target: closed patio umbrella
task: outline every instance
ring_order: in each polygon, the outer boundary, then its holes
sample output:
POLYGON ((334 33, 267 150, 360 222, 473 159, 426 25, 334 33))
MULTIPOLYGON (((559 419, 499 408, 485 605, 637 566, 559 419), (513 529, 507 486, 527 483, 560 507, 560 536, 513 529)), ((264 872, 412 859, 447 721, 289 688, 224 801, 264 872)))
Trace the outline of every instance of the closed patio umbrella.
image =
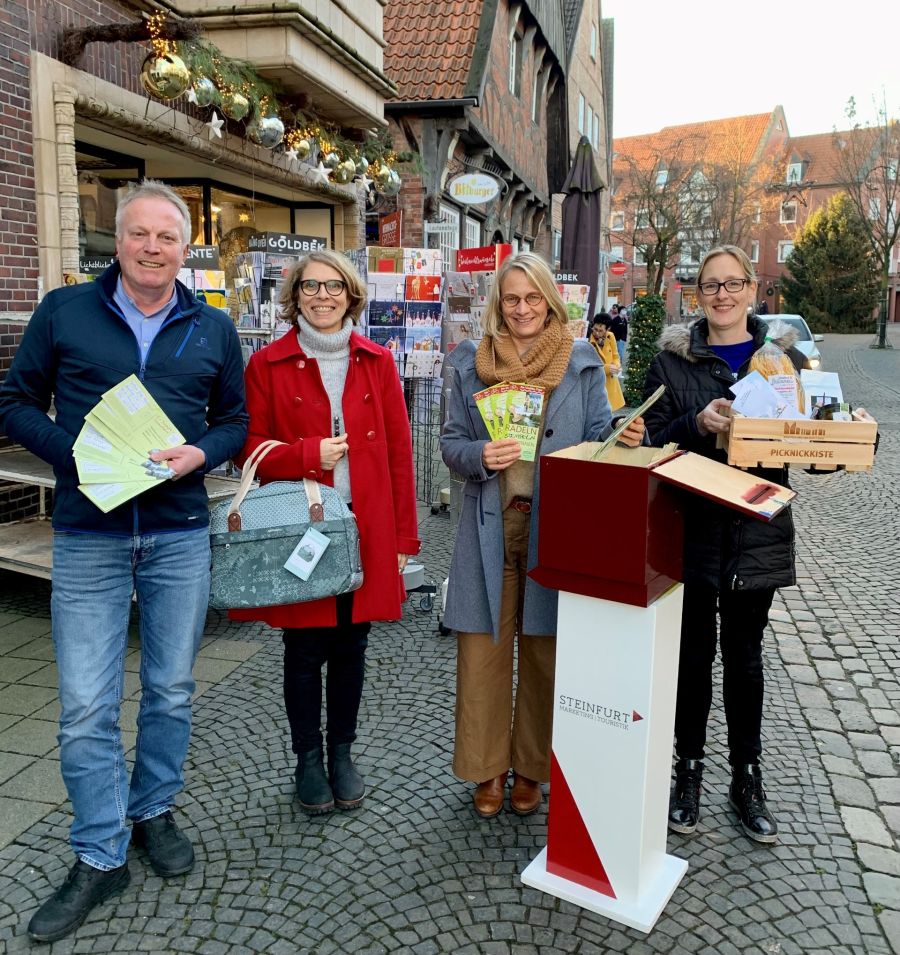
POLYGON ((591 144, 586 136, 582 136, 576 149, 572 166, 563 187, 566 197, 563 201, 560 267, 562 271, 578 272, 590 286, 590 304, 588 314, 589 319, 595 314, 597 302, 599 257, 601 229, 601 192, 605 186, 595 162, 591 144))

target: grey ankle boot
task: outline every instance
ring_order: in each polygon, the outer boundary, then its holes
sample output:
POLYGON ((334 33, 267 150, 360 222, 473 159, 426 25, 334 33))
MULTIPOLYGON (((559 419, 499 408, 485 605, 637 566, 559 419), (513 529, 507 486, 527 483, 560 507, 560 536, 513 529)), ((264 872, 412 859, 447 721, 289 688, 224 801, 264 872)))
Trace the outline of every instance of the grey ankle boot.
POLYGON ((341 809, 350 809, 355 808, 361 804, 364 798, 366 789, 364 780, 354 767, 350 754, 351 743, 330 745, 328 751, 328 777, 333 792, 335 804, 341 809))
POLYGON ((302 809, 312 815, 324 813, 333 809, 335 805, 335 800, 324 769, 322 747, 299 754, 295 776, 297 795, 302 809))

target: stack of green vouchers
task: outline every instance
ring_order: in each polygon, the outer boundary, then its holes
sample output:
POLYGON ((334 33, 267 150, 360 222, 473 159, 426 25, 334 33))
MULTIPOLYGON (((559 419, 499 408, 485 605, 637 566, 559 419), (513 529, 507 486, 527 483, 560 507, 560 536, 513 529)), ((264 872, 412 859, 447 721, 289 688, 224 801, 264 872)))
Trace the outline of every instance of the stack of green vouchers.
POLYGON ((166 449, 184 444, 185 440, 136 376, 132 375, 102 395, 100 402, 89 412, 73 448, 80 483, 79 488, 99 509, 105 513, 174 475, 168 468, 149 460, 150 451, 166 449))

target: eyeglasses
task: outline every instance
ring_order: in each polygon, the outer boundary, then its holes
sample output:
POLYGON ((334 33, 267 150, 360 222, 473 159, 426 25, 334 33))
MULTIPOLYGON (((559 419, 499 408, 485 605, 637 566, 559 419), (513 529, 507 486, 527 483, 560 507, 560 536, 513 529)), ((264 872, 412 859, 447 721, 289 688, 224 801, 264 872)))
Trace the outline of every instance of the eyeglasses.
POLYGON ((311 297, 317 295, 320 287, 323 286, 328 294, 333 297, 337 297, 346 289, 347 285, 343 280, 333 279, 322 281, 311 279, 305 279, 299 282, 299 287, 303 294, 311 297))
POLYGON ((724 287, 727 292, 732 293, 738 293, 742 291, 745 286, 751 280, 745 279, 730 279, 722 282, 709 281, 700 283, 698 287, 701 294, 710 297, 714 296, 718 293, 719 289, 724 287))
POLYGON ((502 306, 509 309, 514 309, 523 299, 530 307, 535 307, 539 305, 545 300, 542 294, 534 292, 526 295, 522 297, 514 295, 503 295, 500 299, 502 306))

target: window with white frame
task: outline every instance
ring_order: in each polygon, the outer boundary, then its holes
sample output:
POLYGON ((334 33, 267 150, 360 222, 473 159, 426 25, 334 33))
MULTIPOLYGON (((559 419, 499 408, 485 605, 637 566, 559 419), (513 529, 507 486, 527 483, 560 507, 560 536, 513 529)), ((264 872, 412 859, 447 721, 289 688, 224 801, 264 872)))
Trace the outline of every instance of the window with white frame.
POLYGON ((592 135, 594 114, 592 107, 588 104, 585 128, 585 135, 590 139, 592 135))
POLYGON ((872 220, 877 220, 880 216, 880 197, 869 197, 869 218, 872 220))
POLYGON ((456 260, 456 252, 459 248, 460 230, 460 213, 457 208, 441 202, 439 208, 441 229, 439 233, 440 250, 444 268, 455 268, 456 260))
POLYGON ((583 135, 584 133, 585 105, 585 99, 583 94, 579 94, 578 98, 577 115, 577 124, 578 132, 583 135))
POLYGON ((532 103, 531 122, 537 125, 540 125, 540 105, 539 101, 541 73, 537 68, 534 72, 532 95, 532 103))
POLYGON ((643 266, 647 264, 644 252, 644 250, 640 247, 635 246, 633 252, 633 263, 637 266, 643 266))
POLYGON ((777 253, 777 261, 780 263, 784 263, 793 250, 794 245, 793 241, 786 240, 778 242, 777 253))
POLYGON ((786 178, 787 183, 798 183, 802 180, 803 166, 802 162, 793 162, 788 164, 786 178))
POLYGON ((625 211, 613 211, 610 213, 609 224, 610 231, 620 231, 625 229, 625 211))
POLYGON ((760 244, 758 240, 751 240, 750 245, 750 252, 749 256, 752 263, 759 263, 759 254, 760 244))
POLYGON ((684 265, 696 264, 697 262, 695 245, 690 244, 682 244, 680 251, 680 257, 679 264, 684 265))
POLYGON ((753 218, 753 223, 760 223, 761 221, 762 210, 760 205, 756 205, 753 218))
POLYGON ((615 245, 610 247, 609 257, 611 261, 616 262, 624 261, 624 245, 615 245))
POLYGON ((466 215, 464 222, 464 248, 477 248, 481 246, 481 223, 476 219, 466 215))
POLYGON ((892 158, 888 160, 886 174, 889 181, 896 181, 898 174, 898 165, 900 165, 897 158, 892 158))
POLYGON ((562 236, 560 230, 553 230, 552 235, 552 256, 554 267, 558 268, 561 257, 561 248, 562 236))
POLYGON ((509 44, 509 68, 508 83, 509 91, 514 95, 519 97, 521 93, 521 75, 523 39, 517 32, 513 32, 509 44))
POLYGON ((650 227, 650 217, 648 209, 638 209, 635 215, 635 229, 645 229, 650 227))
POLYGON ((657 172, 655 182, 657 188, 661 188, 666 185, 668 177, 668 168, 660 168, 657 172))
POLYGON ((781 204, 780 221, 783 224, 792 224, 797 222, 797 206, 796 202, 785 202, 781 204))
POLYGON ((592 60, 596 61, 597 57, 597 24, 593 22, 591 23, 590 44, 590 56, 592 60))
POLYGON ((520 251, 532 251, 532 243, 530 240, 522 239, 520 246, 520 251))
POLYGON ((593 130, 593 148, 598 151, 600 147, 600 124, 599 113, 594 113, 593 130))

